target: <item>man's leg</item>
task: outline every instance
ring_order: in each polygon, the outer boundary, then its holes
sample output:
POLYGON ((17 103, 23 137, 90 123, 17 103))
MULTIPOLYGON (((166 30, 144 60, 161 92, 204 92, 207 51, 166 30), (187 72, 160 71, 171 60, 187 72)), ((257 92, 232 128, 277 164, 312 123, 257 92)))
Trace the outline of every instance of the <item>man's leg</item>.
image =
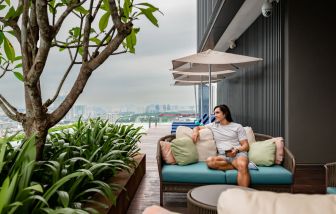
POLYGON ((218 156, 213 156, 215 157, 211 157, 207 158, 206 162, 209 168, 213 169, 222 170, 228 170, 233 169, 235 168, 222 157, 218 156))
POLYGON ((241 186, 248 187, 250 183, 250 176, 248 168, 248 162, 249 162, 247 157, 237 157, 236 159, 232 161, 232 164, 238 171, 237 181, 239 186, 241 186))

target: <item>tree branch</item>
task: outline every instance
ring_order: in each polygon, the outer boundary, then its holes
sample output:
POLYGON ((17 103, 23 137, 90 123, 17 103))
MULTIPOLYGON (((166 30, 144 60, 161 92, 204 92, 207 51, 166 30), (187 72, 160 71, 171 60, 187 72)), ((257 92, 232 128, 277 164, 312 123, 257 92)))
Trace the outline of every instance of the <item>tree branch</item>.
POLYGON ((30 36, 31 40, 30 43, 32 48, 33 60, 33 62, 35 58, 37 53, 37 43, 39 39, 39 29, 37 21, 36 9, 36 5, 34 4, 32 4, 31 8, 29 24, 30 33, 31 37, 30 36))
MULTIPOLYGON (((52 99, 48 99, 43 105, 45 109, 46 108, 52 104, 57 98, 62 87, 65 81, 73 66, 74 65, 78 55, 78 50, 80 49, 76 49, 75 55, 73 59, 72 57, 70 49, 69 51, 72 59, 72 61, 64 75, 59 85, 55 94, 52 99)), ((81 31, 83 23, 83 19, 81 19, 80 26, 80 33, 81 31)), ((80 43, 81 37, 81 32, 79 36, 78 43, 80 43)))
POLYGON ((89 12, 90 13, 86 15, 86 19, 84 28, 83 37, 83 52, 82 59, 83 63, 87 62, 88 61, 89 49, 88 45, 89 45, 90 30, 91 28, 92 18, 93 0, 91 0, 90 5, 89 12))
POLYGON ((131 22, 124 24, 122 24, 118 15, 117 8, 114 0, 110 0, 110 8, 115 25, 118 32, 116 36, 111 40, 107 46, 98 56, 87 63, 84 63, 81 68, 76 80, 67 96, 58 108, 50 114, 48 118, 50 127, 57 124, 66 114, 73 105, 79 96, 83 91, 86 84, 93 71, 105 61, 114 51, 118 49, 123 40, 130 34, 133 26, 131 22))
POLYGON ((118 13, 118 8, 117 8, 115 0, 109 0, 109 5, 110 9, 113 22, 117 29, 118 29, 121 24, 122 24, 121 19, 118 13))
POLYGON ((99 48, 106 45, 103 43, 105 42, 109 35, 110 36, 111 36, 112 39, 115 33, 115 26, 112 26, 112 27, 109 31, 101 41, 101 42, 96 48, 92 55, 94 57, 98 55, 99 48))
POLYGON ((5 68, 0 65, 0 66, 3 71, 4 72, 0 75, 0 79, 1 78, 5 75, 7 71, 12 71, 12 69, 8 69, 8 68, 10 64, 10 63, 7 62, 7 64, 5 68))
POLYGON ((18 122, 22 122, 23 118, 23 114, 17 111, 18 110, 14 107, 0 94, 0 106, 8 117, 13 120, 18 122))
POLYGON ((21 31, 19 27, 18 26, 16 21, 11 19, 6 20, 4 17, 0 17, 0 22, 2 22, 5 26, 9 26, 13 29, 15 38, 17 39, 20 44, 21 44, 21 31))
POLYGON ((133 26, 132 22, 125 23, 122 23, 120 17, 118 13, 116 4, 115 0, 109 0, 109 5, 113 22, 114 22, 114 26, 117 30, 117 35, 112 39, 110 41, 106 48, 96 57, 91 60, 89 64, 90 69, 94 70, 106 60, 120 45, 125 38, 131 33, 132 27, 133 26))
POLYGON ((100 8, 101 4, 103 0, 99 0, 99 1, 92 16, 93 21, 94 20, 100 8))
POLYGON ((44 0, 36 0, 36 15, 37 21, 40 31, 40 46, 37 53, 33 64, 29 71, 27 78, 28 84, 29 85, 31 86, 36 85, 42 73, 50 50, 52 38, 52 29, 49 25, 48 17, 48 13, 47 2, 44 0))
POLYGON ((21 49, 22 57, 23 71, 23 75, 26 77, 28 74, 30 66, 29 63, 28 41, 28 28, 27 30, 28 24, 28 18, 29 4, 29 0, 24 0, 23 7, 22 17, 21 28, 21 49))
POLYGON ((113 53, 110 55, 119 55, 120 54, 127 53, 127 50, 123 50, 125 51, 115 52, 117 53, 113 53))
POLYGON ((79 96, 83 91, 89 78, 92 73, 92 71, 88 66, 84 65, 81 68, 76 80, 67 96, 66 97, 59 107, 49 115, 49 124, 52 126, 56 124, 63 118, 73 105, 76 101, 79 96))
POLYGON ((53 28, 54 28, 54 37, 58 33, 65 19, 75 8, 80 6, 88 0, 84 0, 82 1, 81 1, 75 4, 68 6, 67 8, 62 14, 57 21, 53 28))

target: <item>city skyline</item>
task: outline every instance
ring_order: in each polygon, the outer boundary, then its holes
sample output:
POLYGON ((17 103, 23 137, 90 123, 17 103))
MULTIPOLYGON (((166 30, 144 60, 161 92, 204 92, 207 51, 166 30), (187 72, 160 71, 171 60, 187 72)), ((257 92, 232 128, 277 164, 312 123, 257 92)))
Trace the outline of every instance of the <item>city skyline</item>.
MULTIPOLYGON (((171 60, 187 54, 196 52, 196 21, 195 17, 196 11, 196 1, 190 0, 181 2, 176 0, 167 2, 161 1, 148 1, 158 7, 165 15, 156 14, 159 21, 159 28, 154 27, 145 19, 135 22, 135 25, 140 27, 136 49, 136 54, 127 54, 112 56, 99 68, 93 74, 83 92, 75 104, 92 105, 101 106, 105 108, 123 108, 128 105, 133 105, 141 107, 155 103, 162 104, 172 103, 170 104, 194 105, 193 87, 171 87, 172 79, 169 69, 171 68, 171 60)), ((57 50, 50 53, 50 59, 47 63, 46 68, 46 72, 43 76, 42 88, 44 101, 54 94, 63 72, 68 65, 67 55, 60 57, 57 50)), ((0 90, 1 94, 17 107, 21 109, 24 105, 23 86, 12 74, 7 74, 4 78, 0 79, 0 90)), ((78 69, 73 71, 60 94, 65 96, 77 74, 78 69)))

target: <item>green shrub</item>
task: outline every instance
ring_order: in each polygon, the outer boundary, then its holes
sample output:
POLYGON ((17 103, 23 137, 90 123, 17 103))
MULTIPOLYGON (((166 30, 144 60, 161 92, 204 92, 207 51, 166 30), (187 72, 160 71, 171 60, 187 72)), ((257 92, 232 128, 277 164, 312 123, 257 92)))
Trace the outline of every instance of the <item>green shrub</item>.
POLYGON ((136 128, 132 125, 117 125, 111 124, 98 118, 84 122, 80 120, 70 128, 60 130, 49 134, 44 150, 43 161, 35 162, 36 151, 33 137, 29 140, 22 142, 21 147, 13 148, 10 143, 15 137, 0 139, 0 214, 7 213, 98 213, 95 209, 85 206, 87 204, 94 204, 105 208, 106 205, 96 201, 92 197, 93 194, 99 194, 107 198, 114 204, 116 200, 114 192, 122 188, 115 184, 107 184, 105 180, 116 175, 117 171, 124 170, 131 171, 135 163, 133 158, 139 151, 138 143, 141 137, 145 133, 140 133, 141 127, 136 128))

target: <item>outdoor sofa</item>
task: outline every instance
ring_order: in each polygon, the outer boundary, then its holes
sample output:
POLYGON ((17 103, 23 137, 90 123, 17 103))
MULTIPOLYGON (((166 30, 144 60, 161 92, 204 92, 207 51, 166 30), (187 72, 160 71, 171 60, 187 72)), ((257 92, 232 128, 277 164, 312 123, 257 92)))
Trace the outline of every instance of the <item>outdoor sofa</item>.
MULTIPOLYGON (((160 205, 163 206, 163 192, 173 192, 186 193, 191 189, 198 186, 213 184, 237 184, 237 170, 229 170, 225 171, 209 169, 205 162, 201 161, 197 163, 183 166, 177 165, 168 165, 163 161, 161 152, 160 141, 167 141, 171 142, 175 137, 175 135, 168 135, 159 139, 157 146, 157 160, 160 183, 160 205)), ((250 170, 251 180, 251 188, 261 190, 265 190, 277 192, 293 192, 295 165, 295 159, 291 152, 284 146, 284 158, 281 165, 275 165, 267 167, 258 166, 259 170, 250 170)), ((261 141, 271 139, 271 136, 255 133, 255 137, 256 141, 261 141)))

